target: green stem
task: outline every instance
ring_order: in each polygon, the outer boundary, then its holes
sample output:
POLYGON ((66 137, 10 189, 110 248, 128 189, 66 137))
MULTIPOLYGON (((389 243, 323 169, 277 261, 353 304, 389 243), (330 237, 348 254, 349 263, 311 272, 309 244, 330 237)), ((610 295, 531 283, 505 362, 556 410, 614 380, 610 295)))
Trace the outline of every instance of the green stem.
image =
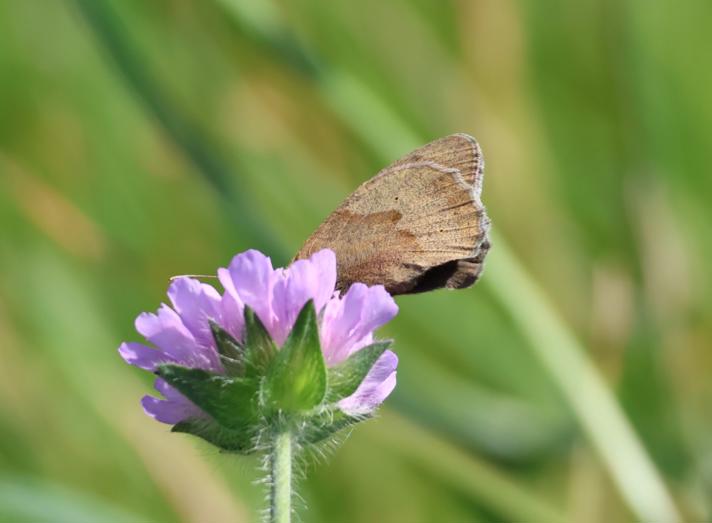
POLYGON ((276 434, 270 457, 270 480, 271 485, 270 496, 270 523, 289 523, 291 519, 292 479, 292 440, 290 431, 287 431, 276 434))

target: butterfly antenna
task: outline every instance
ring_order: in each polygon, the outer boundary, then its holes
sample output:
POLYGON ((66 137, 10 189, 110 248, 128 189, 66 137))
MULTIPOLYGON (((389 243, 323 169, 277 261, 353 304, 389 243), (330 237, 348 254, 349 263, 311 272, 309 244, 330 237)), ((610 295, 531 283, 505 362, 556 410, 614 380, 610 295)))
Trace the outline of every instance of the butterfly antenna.
POLYGON ((213 275, 193 274, 187 274, 183 275, 180 275, 172 276, 169 281, 173 281, 179 278, 189 277, 192 278, 202 278, 213 279, 217 279, 217 276, 213 275))

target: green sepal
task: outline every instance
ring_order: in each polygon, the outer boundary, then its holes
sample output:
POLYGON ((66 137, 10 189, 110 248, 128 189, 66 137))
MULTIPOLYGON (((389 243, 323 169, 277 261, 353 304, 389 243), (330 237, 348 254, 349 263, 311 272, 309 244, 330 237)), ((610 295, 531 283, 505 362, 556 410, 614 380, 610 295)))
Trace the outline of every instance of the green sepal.
POLYGON ((256 452, 253 436, 255 430, 246 426, 240 429, 228 429, 222 426, 210 419, 189 419, 180 422, 172 427, 171 432, 190 434, 196 436, 217 447, 227 452, 232 452, 247 455, 256 452))
POLYGON ((274 410, 289 413, 305 412, 320 404, 325 395, 327 378, 326 367, 320 344, 317 321, 317 316, 313 301, 309 300, 301 310, 289 335, 269 367, 265 380, 264 389, 267 406, 274 410))
POLYGON ((311 444, 318 443, 333 436, 338 432, 357 423, 369 419, 373 416, 368 414, 357 416, 348 415, 336 407, 307 419, 303 424, 304 428, 300 439, 303 444, 311 444))
POLYGON ((180 392, 205 412, 214 418, 216 422, 228 429, 241 430, 256 418, 256 405, 258 390, 258 383, 254 380, 237 377, 231 377, 213 374, 200 369, 186 368, 181 366, 166 364, 158 367, 156 374, 180 392))
POLYGON ((381 340, 358 350, 343 362, 335 366, 328 369, 328 386, 327 401, 330 403, 336 402, 353 394, 361 384, 373 366, 385 351, 392 344, 392 340, 381 340))
POLYGON ((209 323, 213 337, 214 338, 221 362, 228 376, 243 376, 245 372, 245 349, 234 337, 215 322, 211 320, 209 323))
POLYGON ((245 306, 244 310, 245 330, 244 340, 245 354, 245 374, 249 377, 256 377, 263 376, 269 367, 278 351, 274 342, 259 318, 250 307, 245 306))

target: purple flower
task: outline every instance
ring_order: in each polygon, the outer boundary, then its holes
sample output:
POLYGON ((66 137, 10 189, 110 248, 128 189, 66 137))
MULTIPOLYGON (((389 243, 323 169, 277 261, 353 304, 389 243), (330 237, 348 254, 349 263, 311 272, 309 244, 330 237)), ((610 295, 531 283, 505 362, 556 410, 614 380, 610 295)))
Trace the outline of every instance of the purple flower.
MULTIPOLYGON (((320 341, 325 362, 329 367, 339 364, 355 352, 373 342, 373 331, 397 315, 398 307, 382 286, 369 287, 359 283, 353 284, 343 296, 335 292, 336 274, 336 261, 334 253, 328 249, 315 253, 310 259, 297 261, 287 268, 273 269, 270 259, 258 251, 250 250, 235 256, 228 267, 218 269, 218 278, 225 290, 222 295, 211 286, 188 277, 177 278, 169 285, 168 294, 172 307, 162 304, 156 314, 143 313, 136 319, 136 328, 154 347, 138 343, 123 343, 118 350, 127 363, 154 372, 159 364, 170 363, 220 374, 225 373, 211 332, 210 321, 215 322, 239 341, 243 340, 245 305, 253 309, 277 345, 281 347, 290 332, 300 311, 309 300, 313 300, 319 319, 320 341)), ((392 351, 386 351, 379 358, 355 393, 339 402, 339 409, 350 415, 368 414, 381 404, 395 387, 398 358, 392 351)), ((147 414, 164 423, 175 424, 186 419, 205 417, 205 413, 159 377, 154 386, 166 399, 144 396, 142 404, 147 414)))

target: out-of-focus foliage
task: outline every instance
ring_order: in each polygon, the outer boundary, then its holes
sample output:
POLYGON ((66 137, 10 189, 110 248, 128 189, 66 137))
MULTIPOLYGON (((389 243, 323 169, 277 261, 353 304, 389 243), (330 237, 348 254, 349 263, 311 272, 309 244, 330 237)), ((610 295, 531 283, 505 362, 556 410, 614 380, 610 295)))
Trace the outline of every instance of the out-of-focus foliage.
MULTIPOLYGON (((641 444, 654 467, 640 473, 664 482, 683 520, 708 521, 712 507, 712 298, 708 260, 712 259, 712 67, 712 3, 706 1, 363 0, 359 1, 166 0, 3 0, 0 9, 0 521, 193 522, 257 521, 263 490, 255 483, 257 461, 222 455, 143 416, 138 403, 151 381, 122 362, 115 351, 121 340, 137 339, 131 323, 138 312, 158 306, 172 274, 210 273, 238 251, 258 246, 284 264, 325 215, 363 180, 413 147, 454 131, 476 135, 488 159, 484 199, 500 237, 552 305, 560 323, 572 330, 632 425, 633 442, 641 444)), ((398 388, 378 419, 358 428, 334 455, 311 468, 300 488, 312 522, 431 521, 628 521, 639 515, 602 453, 628 455, 606 437, 607 410, 595 413, 604 442, 594 445, 582 422, 567 372, 552 373, 501 291, 486 275, 470 290, 399 298, 401 314, 382 334, 394 338, 401 361, 398 388)))

